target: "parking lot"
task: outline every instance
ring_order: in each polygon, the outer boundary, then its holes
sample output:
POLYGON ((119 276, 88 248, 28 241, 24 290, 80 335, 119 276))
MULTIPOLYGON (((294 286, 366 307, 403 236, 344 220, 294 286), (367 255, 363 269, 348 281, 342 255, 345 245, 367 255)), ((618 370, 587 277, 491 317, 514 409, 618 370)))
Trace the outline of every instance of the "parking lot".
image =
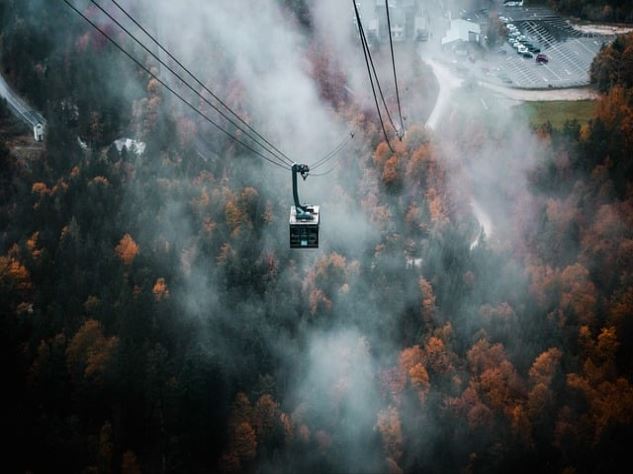
POLYGON ((591 63, 603 44, 613 38, 610 37, 583 33, 574 29, 564 20, 545 7, 508 7, 501 12, 501 16, 505 17, 508 23, 513 24, 529 43, 540 49, 548 58, 548 64, 537 64, 534 58, 523 57, 507 42, 488 58, 487 65, 482 68, 487 80, 519 88, 535 89, 575 87, 589 85, 589 74, 591 63))

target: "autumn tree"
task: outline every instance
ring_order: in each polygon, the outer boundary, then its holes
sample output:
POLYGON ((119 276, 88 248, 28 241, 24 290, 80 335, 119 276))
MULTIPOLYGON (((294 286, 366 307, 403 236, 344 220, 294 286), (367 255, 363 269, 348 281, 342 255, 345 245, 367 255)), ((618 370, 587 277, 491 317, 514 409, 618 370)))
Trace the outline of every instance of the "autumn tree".
POLYGON ((131 265, 137 255, 139 251, 139 247, 131 236, 130 234, 125 234, 122 238, 117 246, 115 247, 115 251, 121 260, 125 265, 131 265))
POLYGON ((560 308, 568 314, 574 317, 582 324, 589 324, 593 322, 595 307, 597 303, 597 291, 589 276, 588 270, 582 265, 577 263, 564 269, 560 276, 561 286, 560 308))
POLYGON ((378 412, 378 418, 376 426, 382 437, 383 445, 387 458, 392 460, 395 464, 399 463, 403 453, 403 437, 400 418, 397 408, 391 406, 378 412))
POLYGON ((112 471, 113 457, 114 453, 112 426, 110 422, 106 422, 102 427, 99 434, 98 468, 98 473, 108 473, 112 471))
POLYGON ((0 295, 7 304, 18 305, 25 302, 32 287, 30 272, 18 259, 18 256, 14 251, 14 255, 8 257, 0 256, 0 295))
POLYGON ((337 253, 332 253, 316 261, 314 266, 309 272, 306 279, 306 289, 308 292, 309 303, 311 314, 316 314, 321 311, 329 312, 332 309, 334 300, 338 297, 346 296, 350 290, 350 282, 353 276, 357 274, 358 270, 358 262, 348 262, 345 257, 337 253))
POLYGON ((272 436, 274 432, 278 427, 281 413, 279 409, 279 406, 269 394, 263 394, 257 401, 254 408, 253 419, 255 430, 256 430, 257 438, 263 441, 272 436))
POLYGON ((111 363, 118 345, 118 338, 114 336, 108 338, 104 336, 99 322, 94 320, 87 320, 79 329, 69 343, 66 353, 68 367, 74 377, 79 380, 84 378, 101 381, 111 363))
POLYGON ((550 348, 537 357, 533 363, 529 371, 529 381, 531 388, 529 389, 527 405, 528 413, 531 419, 537 421, 547 414, 546 410, 552 407, 554 401, 554 387, 551 385, 554 379, 560 371, 560 363, 563 353, 557 348, 550 348))
POLYGON ((437 309, 436 304, 436 300, 431 283, 425 278, 421 277, 419 280, 419 287, 422 294, 421 311, 422 319, 426 325, 430 325, 434 320, 437 309))
POLYGON ((385 185, 389 189, 394 190, 398 189, 401 181, 400 170, 399 172, 400 162, 398 155, 394 155, 385 162, 382 178, 385 185))
POLYGON ((633 87, 633 34, 630 34, 618 36, 613 43, 606 45, 594 59, 590 69, 592 83, 601 91, 605 92, 618 84, 626 88, 633 87))
POLYGON ((121 474, 141 474, 142 472, 138 461, 136 456, 134 452, 130 450, 124 452, 122 459, 121 474))
POLYGON ((169 297, 169 291, 168 287, 164 278, 158 278, 155 283, 153 287, 152 292, 156 300, 156 301, 160 301, 169 297))
POLYGON ((407 376, 410 384, 417 394, 420 402, 424 402, 427 394, 430 389, 430 384, 429 375, 425 363, 424 354, 420 346, 416 345, 400 352, 400 368, 407 376))

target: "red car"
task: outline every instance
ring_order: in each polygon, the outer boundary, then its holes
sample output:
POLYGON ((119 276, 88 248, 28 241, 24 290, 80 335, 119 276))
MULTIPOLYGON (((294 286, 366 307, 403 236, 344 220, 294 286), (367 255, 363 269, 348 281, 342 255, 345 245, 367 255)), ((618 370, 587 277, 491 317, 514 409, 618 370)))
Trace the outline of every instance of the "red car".
POLYGON ((542 53, 537 54, 537 55, 535 60, 537 64, 547 64, 549 61, 548 56, 542 53))

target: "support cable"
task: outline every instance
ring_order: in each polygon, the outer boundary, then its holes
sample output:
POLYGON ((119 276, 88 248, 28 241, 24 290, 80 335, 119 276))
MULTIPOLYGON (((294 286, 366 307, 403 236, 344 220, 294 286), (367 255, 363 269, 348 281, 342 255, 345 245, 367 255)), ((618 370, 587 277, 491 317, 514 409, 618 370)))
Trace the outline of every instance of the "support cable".
POLYGON ((355 136, 353 130, 336 148, 319 160, 309 167, 312 171, 317 169, 326 163, 331 160, 339 154, 355 136))
POLYGON ((319 173, 315 173, 317 174, 310 173, 309 175, 313 177, 320 177, 328 175, 332 173, 336 168, 334 165, 333 167, 326 171, 319 173))
POLYGON ((153 35, 133 16, 116 0, 111 0, 112 3, 163 52, 193 79, 197 84, 235 117, 239 121, 265 143, 282 156, 290 166, 295 162, 279 149, 275 146, 256 130, 238 114, 234 111, 219 97, 209 88, 180 61, 153 35))
POLYGON ((144 65, 102 29, 91 20, 67 0, 62 0, 65 4, 81 17, 140 68, 159 83, 192 110, 201 117, 241 146, 274 165, 286 170, 291 168, 277 161, 271 159, 258 151, 249 145, 233 135, 227 130, 216 123, 203 112, 197 108, 160 78, 153 73, 144 65))
POLYGON ((235 112, 211 90, 174 56, 145 28, 130 14, 115 0, 111 0, 114 5, 147 36, 172 60, 190 76, 194 79, 194 81, 215 99, 239 121, 243 124, 258 137, 271 147, 283 157, 291 164, 295 162, 284 153, 276 147, 262 135, 258 132, 247 122, 239 115, 235 112))
POLYGON ((398 83, 396 68, 395 63, 395 59, 392 36, 390 17, 389 4, 388 5, 389 0, 385 0, 385 3, 387 18, 389 39, 390 45, 392 64, 393 74, 394 78, 396 95, 400 122, 400 129, 397 133, 401 142, 403 137, 404 129, 404 123, 402 114, 400 97, 398 83))
MULTIPOLYGON (((283 162, 284 160, 289 166, 294 162, 280 152, 271 144, 259 134, 221 101, 213 93, 209 91, 220 103, 243 123, 259 137, 261 137, 268 146, 264 145, 255 138, 245 129, 237 123, 199 92, 190 84, 177 72, 162 60, 123 25, 99 4, 94 0, 89 0, 94 5, 149 54, 184 84, 189 89, 208 105, 225 119, 271 155, 283 162)), ((203 87, 205 86, 198 79, 176 60, 173 60, 178 64, 199 84, 203 87)), ((167 54, 173 58, 168 52, 167 54)))
POLYGON ((397 128, 387 105, 386 101, 377 73, 376 69, 368 42, 364 29, 361 24, 362 37, 367 53, 371 67, 376 83, 379 94, 384 108, 387 116, 391 125, 394 130, 397 130, 397 128))
POLYGON ((394 151, 389 140, 381 112, 376 92, 372 75, 370 63, 368 57, 368 48, 366 45, 366 40, 357 5, 355 0, 352 0, 358 25, 362 48, 371 86, 375 104, 385 140, 389 148, 392 152, 394 151))

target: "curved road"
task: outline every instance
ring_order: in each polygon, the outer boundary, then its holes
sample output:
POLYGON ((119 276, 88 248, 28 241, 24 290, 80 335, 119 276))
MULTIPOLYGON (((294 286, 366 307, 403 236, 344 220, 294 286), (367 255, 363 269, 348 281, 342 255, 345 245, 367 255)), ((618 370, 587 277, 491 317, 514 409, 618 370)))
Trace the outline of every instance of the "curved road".
POLYGON ((450 102, 450 98, 455 90, 461 87, 463 80, 459 78, 446 66, 433 59, 427 59, 426 61, 431 67, 437 79, 439 86, 439 91, 435 105, 425 125, 435 131, 447 106, 450 102))
MULTIPOLYGON (((433 131, 439 131, 440 123, 450 103, 454 92, 462 86, 463 80, 454 73, 449 66, 433 59, 427 59, 421 54, 423 58, 431 67, 438 81, 439 91, 435 105, 425 125, 433 131)), ((560 89, 546 90, 525 90, 513 89, 486 83, 478 83, 483 87, 507 99, 521 102, 526 101, 580 100, 597 98, 597 93, 589 88, 560 89)), ((493 220, 488 213, 475 198, 471 197, 470 204, 474 215, 480 224, 483 234, 490 238, 494 230, 493 220)), ((471 243, 471 250, 478 244, 479 236, 471 243)))
MULTIPOLYGON (((449 104, 455 90, 461 87, 463 80, 459 78, 446 66, 433 59, 427 59, 426 61, 431 67, 437 79, 439 86, 438 96, 434 107, 427 121, 426 126, 436 132, 441 119, 449 104)), ((475 199, 471 197, 470 204, 474 214, 481 227, 481 232, 488 237, 492 237, 493 229, 492 219, 475 199)), ((479 241, 480 235, 478 235, 470 246, 471 250, 476 247, 479 241)))

